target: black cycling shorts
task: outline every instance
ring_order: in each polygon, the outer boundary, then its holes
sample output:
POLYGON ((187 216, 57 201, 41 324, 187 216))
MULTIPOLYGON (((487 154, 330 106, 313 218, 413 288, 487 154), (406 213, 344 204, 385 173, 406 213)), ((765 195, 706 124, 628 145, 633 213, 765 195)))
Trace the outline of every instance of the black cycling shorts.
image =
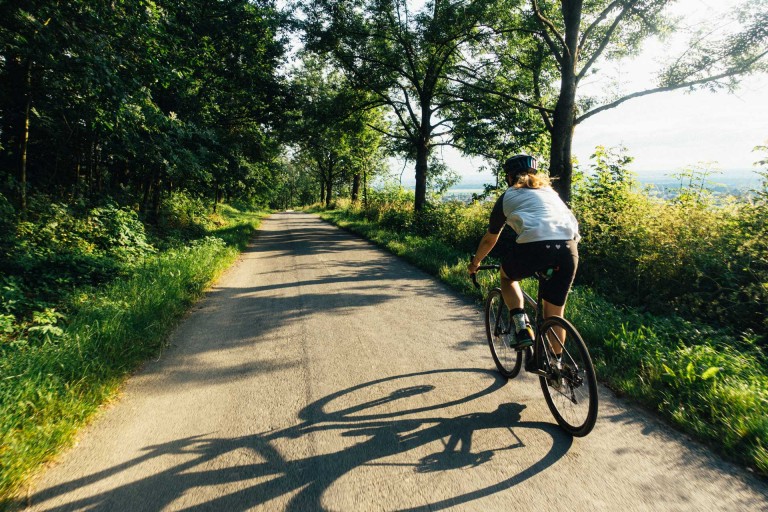
POLYGON ((502 259, 502 266, 506 275, 515 282, 532 276, 537 272, 550 268, 557 268, 552 277, 541 283, 541 295, 544 300, 558 306, 563 306, 574 280, 579 261, 577 242, 573 240, 566 241, 544 241, 524 243, 516 243, 511 251, 506 252, 502 259))

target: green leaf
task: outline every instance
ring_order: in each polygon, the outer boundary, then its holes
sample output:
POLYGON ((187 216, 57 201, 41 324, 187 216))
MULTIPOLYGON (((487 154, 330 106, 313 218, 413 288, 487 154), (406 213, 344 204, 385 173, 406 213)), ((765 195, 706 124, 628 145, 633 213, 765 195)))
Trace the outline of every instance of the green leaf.
POLYGON ((708 380, 715 377, 718 372, 720 371, 720 367, 710 367, 702 373, 701 378, 703 380, 708 380))
POLYGON ((664 375, 675 377, 676 375, 674 371, 669 367, 666 364, 662 363, 662 366, 664 370, 664 375))

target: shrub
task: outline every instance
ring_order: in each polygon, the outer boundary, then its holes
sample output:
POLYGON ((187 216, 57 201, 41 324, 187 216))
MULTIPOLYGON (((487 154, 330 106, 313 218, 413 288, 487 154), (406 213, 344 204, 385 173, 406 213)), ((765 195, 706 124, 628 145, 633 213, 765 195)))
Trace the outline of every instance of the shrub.
POLYGON ((710 323, 740 330, 755 329, 765 335, 767 325, 764 316, 768 303, 768 269, 765 220, 768 209, 765 195, 758 194, 753 202, 715 201, 696 180, 703 180, 708 172, 692 170, 688 175, 693 185, 683 187, 675 200, 657 199, 637 186, 625 166, 628 160, 615 153, 602 150, 595 154, 594 174, 584 179, 575 194, 574 207, 582 234, 579 282, 592 284, 616 301, 643 307, 657 313, 678 313, 710 323))
POLYGON ((214 227, 210 218, 213 209, 201 199, 193 197, 185 192, 174 192, 163 199, 157 223, 157 227, 163 236, 179 238, 184 241, 201 236, 209 229, 214 227))
POLYGON ((136 212, 128 208, 122 208, 110 203, 102 207, 95 208, 89 212, 89 220, 93 227, 93 233, 91 237, 97 249, 108 255, 124 261, 133 261, 149 253, 154 252, 154 248, 148 243, 144 225, 140 220, 136 212))

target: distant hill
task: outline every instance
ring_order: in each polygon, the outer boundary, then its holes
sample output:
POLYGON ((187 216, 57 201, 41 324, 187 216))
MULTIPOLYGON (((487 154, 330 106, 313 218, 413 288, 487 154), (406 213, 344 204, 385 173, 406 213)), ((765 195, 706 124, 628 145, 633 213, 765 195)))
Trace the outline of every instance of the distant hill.
MULTIPOLYGON (((757 169, 731 169, 709 176, 707 180, 707 188, 717 193, 724 193, 739 194, 761 186, 762 178, 757 169)), ((672 192, 680 186, 680 179, 672 176, 680 172, 676 171, 647 170, 634 172, 640 184, 654 187, 658 189, 665 195, 672 192)), ((482 174, 463 176, 462 181, 449 190, 448 195, 461 195, 481 192, 486 184, 495 183, 495 177, 488 175, 483 175, 482 174)), ((413 189, 416 181, 411 177, 403 176, 403 186, 408 189, 413 189)))

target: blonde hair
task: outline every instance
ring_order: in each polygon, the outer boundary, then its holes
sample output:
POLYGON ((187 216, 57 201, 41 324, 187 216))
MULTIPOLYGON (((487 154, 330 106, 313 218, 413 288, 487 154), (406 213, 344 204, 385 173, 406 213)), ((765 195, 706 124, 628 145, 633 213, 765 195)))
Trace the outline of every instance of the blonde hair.
POLYGON ((529 174, 518 175, 515 182, 510 185, 515 188, 524 188, 537 189, 551 186, 551 180, 547 175, 536 173, 529 174))

